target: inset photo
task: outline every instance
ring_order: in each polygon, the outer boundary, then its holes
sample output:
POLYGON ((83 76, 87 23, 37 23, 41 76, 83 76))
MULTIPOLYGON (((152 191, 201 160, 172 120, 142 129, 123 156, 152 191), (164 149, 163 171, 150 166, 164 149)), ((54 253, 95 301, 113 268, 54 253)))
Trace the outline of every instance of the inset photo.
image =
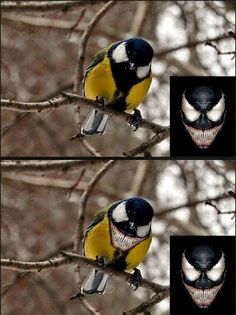
POLYGON ((170 314, 175 315, 179 314, 186 315, 192 314, 196 315, 205 314, 209 315, 222 314, 227 308, 227 315, 235 314, 235 236, 172 236, 170 240, 170 314))
POLYGON ((235 77, 225 77, 221 76, 217 77, 182 76, 170 77, 170 155, 173 157, 187 156, 194 157, 202 156, 215 157, 231 157, 235 156, 235 77))

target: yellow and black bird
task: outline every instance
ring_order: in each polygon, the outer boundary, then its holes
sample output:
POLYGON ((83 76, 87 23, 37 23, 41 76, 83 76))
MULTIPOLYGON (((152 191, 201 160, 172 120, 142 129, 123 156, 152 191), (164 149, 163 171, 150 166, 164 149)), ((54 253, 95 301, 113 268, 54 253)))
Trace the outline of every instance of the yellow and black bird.
MULTIPOLYGON (((140 271, 136 268, 142 261, 146 255, 152 240, 151 225, 153 214, 153 209, 147 201, 139 197, 135 197, 118 201, 100 210, 86 230, 83 245, 83 251, 85 256, 92 259, 102 259, 107 264, 112 266, 118 270, 125 270, 129 272, 133 270, 138 279, 135 285, 138 286, 138 282, 142 279, 140 271)), ((82 287, 82 293, 87 294, 104 294, 108 275, 101 271, 93 269, 86 279, 82 287)))
MULTIPOLYGON (((117 42, 103 49, 99 52, 95 56, 91 63, 86 70, 83 82, 83 91, 85 97, 96 100, 97 99, 102 100, 104 106, 110 106, 117 111, 134 110, 133 121, 132 123, 137 129, 142 121, 140 111, 136 109, 143 100, 148 91, 152 80, 151 71, 151 64, 153 56, 153 50, 148 42, 141 38, 133 38, 117 42)), ((104 134, 108 116, 101 111, 93 110, 87 118, 82 126, 81 133, 85 135, 100 134, 104 134)))

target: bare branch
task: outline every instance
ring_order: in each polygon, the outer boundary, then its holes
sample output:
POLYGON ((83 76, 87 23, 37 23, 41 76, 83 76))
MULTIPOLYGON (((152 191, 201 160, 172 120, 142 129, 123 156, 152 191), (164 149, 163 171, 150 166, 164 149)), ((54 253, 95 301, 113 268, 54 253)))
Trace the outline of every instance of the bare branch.
POLYGON ((167 138, 169 137, 169 129, 165 129, 152 137, 152 138, 126 153, 123 153, 124 155, 128 157, 132 157, 144 152, 144 153, 146 152, 155 145, 161 142, 167 138))
MULTIPOLYGON (((159 212, 156 213, 156 215, 158 218, 182 208, 190 208, 202 203, 204 204, 205 203, 210 200, 208 199, 210 198, 206 199, 192 201, 188 203, 184 203, 180 205, 163 209, 159 212)), ((217 201, 223 199, 230 197, 226 194, 223 194, 218 196, 209 199, 217 201)))
MULTIPOLYGON (((125 112, 120 112, 115 110, 108 106, 101 106, 97 101, 91 100, 79 95, 71 93, 63 93, 64 98, 53 99, 49 101, 41 102, 28 103, 22 102, 17 102, 10 100, 3 100, 1 101, 3 109, 7 109, 21 111, 28 111, 32 112, 39 111, 47 111, 65 105, 75 105, 74 101, 75 102, 79 101, 85 105, 96 109, 104 112, 110 116, 114 116, 124 121, 125 121, 131 125, 132 121, 132 115, 125 112)), ((140 126, 141 128, 145 128, 150 130, 157 135, 154 135, 151 139, 144 143, 140 146, 134 149, 129 152, 125 153, 126 156, 134 156, 145 151, 147 151, 156 144, 169 137, 169 127, 156 124, 143 119, 140 126)))
MULTIPOLYGON (((75 184, 73 180, 58 178, 48 177, 44 176, 26 175, 21 173, 9 172, 3 172, 2 177, 2 178, 22 183, 27 185, 31 185, 45 187, 50 187, 65 190, 67 191, 71 189, 75 184)), ((85 182, 81 182, 73 188, 73 190, 78 191, 84 190, 86 186, 85 182)))
POLYGON ((104 2, 106 1, 92 0, 86 1, 88 0, 84 1, 1 1, 1 11, 3 12, 16 11, 28 11, 47 12, 51 11, 60 10, 65 13, 72 9, 85 6, 97 4, 99 2, 104 2))
POLYGON ((204 44, 211 47, 215 49, 217 53, 217 55, 229 55, 234 54, 233 58, 235 58, 236 52, 235 50, 233 51, 221 52, 223 51, 219 50, 219 48, 210 41, 208 41, 204 44))
MULTIPOLYGON (((11 259, 1 259, 1 265, 2 269, 15 270, 19 271, 34 272, 38 272, 46 270, 52 270, 64 265, 71 264, 79 264, 82 266, 89 266, 103 271, 107 274, 123 280, 129 283, 133 282, 132 281, 132 274, 114 269, 113 267, 107 265, 103 266, 94 260, 88 258, 74 253, 63 252, 61 256, 57 257, 53 257, 45 261, 35 262, 26 262, 18 261, 11 259)), ((143 283, 140 286, 151 290, 157 294, 161 291, 163 292, 165 289, 168 296, 169 292, 169 287, 165 286, 143 279, 143 283)))
POLYGON ((214 208, 217 212, 218 215, 233 214, 232 220, 234 218, 236 214, 236 210, 228 211, 221 211, 216 204, 213 204, 212 201, 209 200, 205 202, 205 204, 210 206, 214 208))
POLYGON ((19 160, 4 160, 6 161, 1 161, 1 170, 4 171, 29 171, 27 170, 36 171, 45 171, 58 170, 65 171, 75 169, 79 167, 85 167, 83 166, 104 162, 100 160, 46 160, 48 161, 34 160, 25 161, 19 160))
POLYGON ((215 37, 210 39, 206 39, 197 41, 188 42, 184 44, 172 48, 157 52, 155 55, 158 58, 162 57, 168 54, 179 50, 185 48, 189 48, 194 47, 199 45, 204 44, 208 41, 213 41, 218 42, 225 39, 229 38, 229 35, 227 34, 223 34, 223 35, 215 37))
MULTIPOLYGON (((124 312, 123 315, 134 315, 142 313, 149 310, 149 309, 169 296, 169 291, 165 289, 163 290, 162 290, 157 294, 156 294, 153 296, 147 301, 142 303, 138 306, 133 309, 128 311, 129 312, 124 312)), ((146 314, 148 313, 143 313, 146 314)))

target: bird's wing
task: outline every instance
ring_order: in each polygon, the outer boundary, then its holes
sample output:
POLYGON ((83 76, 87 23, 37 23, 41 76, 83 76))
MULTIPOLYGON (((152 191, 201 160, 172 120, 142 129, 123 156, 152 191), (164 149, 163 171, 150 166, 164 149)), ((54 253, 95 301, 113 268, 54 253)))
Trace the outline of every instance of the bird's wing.
POLYGON ((110 46, 106 47, 99 51, 94 57, 92 61, 88 66, 85 71, 84 77, 83 80, 83 92, 84 90, 84 84, 86 77, 91 70, 92 69, 98 64, 103 61, 104 57, 105 57, 108 50, 109 50, 110 46))
POLYGON ((106 208, 101 209, 93 219, 92 221, 86 229, 84 235, 83 240, 82 251, 84 255, 84 243, 87 235, 90 230, 96 225, 100 222, 102 221, 106 214, 108 210, 107 206, 106 208))

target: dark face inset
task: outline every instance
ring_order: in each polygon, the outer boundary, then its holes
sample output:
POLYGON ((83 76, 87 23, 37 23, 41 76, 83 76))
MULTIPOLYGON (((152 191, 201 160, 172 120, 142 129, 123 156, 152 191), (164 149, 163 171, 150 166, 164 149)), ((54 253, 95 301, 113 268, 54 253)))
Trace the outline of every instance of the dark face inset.
POLYGON ((198 87, 189 88, 183 93, 181 111, 182 121, 186 129, 190 135, 196 146, 202 149, 208 148, 214 141, 218 133, 221 129, 223 125, 226 113, 225 108, 225 100, 224 95, 222 91, 216 88, 209 86, 196 86, 198 87))
POLYGON ((196 305, 200 308, 206 308, 210 306, 214 300, 218 292, 221 288, 224 282, 226 272, 225 265, 225 256, 221 249, 217 248, 213 248, 209 246, 200 246, 185 250, 182 255, 181 274, 183 283, 193 300, 196 305))

